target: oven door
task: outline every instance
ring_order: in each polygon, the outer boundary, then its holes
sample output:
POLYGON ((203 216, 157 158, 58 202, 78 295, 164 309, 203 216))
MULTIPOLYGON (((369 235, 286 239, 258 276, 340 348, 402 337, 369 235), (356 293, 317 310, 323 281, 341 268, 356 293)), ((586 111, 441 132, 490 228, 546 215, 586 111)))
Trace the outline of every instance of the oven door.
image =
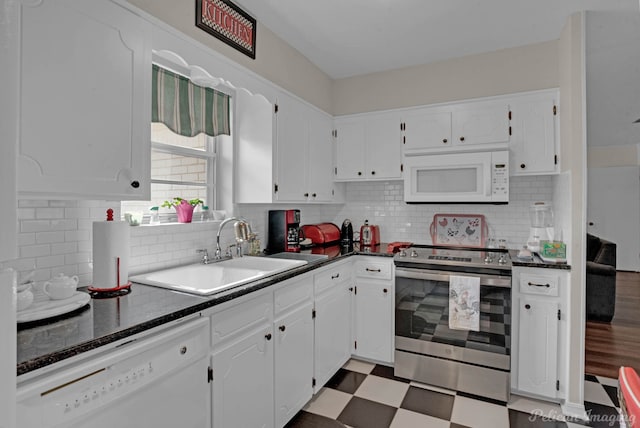
POLYGON ((395 346, 397 350, 506 371, 510 371, 511 305, 511 276, 454 273, 464 276, 476 276, 480 278, 480 314, 479 331, 453 329, 449 329, 449 282, 452 272, 398 267, 396 273, 395 334, 395 346))

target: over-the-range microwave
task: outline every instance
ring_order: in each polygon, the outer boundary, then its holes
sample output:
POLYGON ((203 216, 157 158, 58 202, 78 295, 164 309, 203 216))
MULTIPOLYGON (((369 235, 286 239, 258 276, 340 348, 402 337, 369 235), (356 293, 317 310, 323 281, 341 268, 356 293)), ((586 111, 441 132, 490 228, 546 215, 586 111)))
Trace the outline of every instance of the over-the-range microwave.
POLYGON ((496 150, 496 151, 431 154, 406 155, 404 161, 404 195, 406 203, 477 203, 506 204, 509 200, 509 150, 496 150))

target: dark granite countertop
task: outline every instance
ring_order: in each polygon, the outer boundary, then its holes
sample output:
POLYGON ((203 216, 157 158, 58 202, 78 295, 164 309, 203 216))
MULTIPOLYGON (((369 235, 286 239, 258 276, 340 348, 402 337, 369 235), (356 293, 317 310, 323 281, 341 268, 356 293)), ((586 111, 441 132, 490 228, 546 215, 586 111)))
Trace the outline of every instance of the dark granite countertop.
POLYGON ((540 259, 538 255, 534 254, 532 260, 522 260, 517 257, 518 250, 511 250, 509 251, 512 262, 512 266, 525 267, 540 268, 544 268, 566 270, 571 270, 571 265, 564 263, 556 263, 546 262, 540 259))
POLYGON ((124 296, 104 299, 92 299, 87 309, 63 319, 54 320, 45 324, 33 326, 22 324, 18 326, 17 341, 17 375, 19 376, 35 370, 172 321, 198 312, 261 289, 352 255, 362 255, 392 257, 386 251, 386 244, 361 250, 357 244, 353 247, 315 247, 301 252, 305 254, 326 254, 329 258, 318 261, 211 296, 199 296, 136 283, 132 285, 130 294, 124 296))

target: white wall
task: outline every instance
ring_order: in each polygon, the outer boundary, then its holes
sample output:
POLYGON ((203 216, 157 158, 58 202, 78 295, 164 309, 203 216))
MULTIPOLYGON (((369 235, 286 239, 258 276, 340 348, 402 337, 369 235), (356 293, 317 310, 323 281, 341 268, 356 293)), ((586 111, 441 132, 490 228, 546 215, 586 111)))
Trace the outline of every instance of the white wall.
POLYGON ((640 271, 640 188, 639 169, 640 124, 633 123, 640 115, 640 12, 593 11, 586 13, 586 59, 588 178, 588 192, 587 217, 590 225, 587 231, 617 243, 617 269, 640 271))

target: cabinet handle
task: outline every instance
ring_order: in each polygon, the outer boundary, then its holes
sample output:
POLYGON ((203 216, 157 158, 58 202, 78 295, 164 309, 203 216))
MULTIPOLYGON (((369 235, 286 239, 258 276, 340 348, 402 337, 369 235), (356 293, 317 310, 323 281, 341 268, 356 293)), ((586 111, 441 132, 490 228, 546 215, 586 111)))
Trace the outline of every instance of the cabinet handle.
POLYGON ((186 346, 182 346, 180 349, 180 354, 182 355, 186 354, 187 350, 187 347, 186 346))
POLYGON ((357 175, 360 176, 362 175, 362 172, 360 171, 358 171, 357 175))
POLYGON ((527 168, 526 167, 526 166, 523 162, 521 165, 520 163, 520 168, 523 169, 527 168))
POLYGON ((448 143, 448 139, 444 138, 446 139, 444 139, 441 141, 445 144, 448 143))
POLYGON ((373 171, 372 170, 371 175, 375 175, 375 171, 373 171))
POLYGON ((304 196, 305 197, 309 197, 309 193, 305 193, 304 196))
POLYGON ((336 275, 332 275, 331 278, 332 279, 334 279, 339 278, 340 274, 338 272, 336 275))
POLYGON ((271 333, 267 333, 265 336, 266 340, 269 341, 270 341, 272 337, 271 333))
POLYGON ((285 325, 281 325, 280 327, 279 325, 279 329, 282 333, 283 332, 286 330, 286 326, 285 325))
POLYGON ((529 282, 528 283, 529 286, 544 287, 550 288, 550 284, 546 283, 547 284, 541 284, 529 282))
POLYGON ((525 304, 525 309, 527 309, 527 310, 531 308, 530 304, 525 304))
POLYGON ((460 139, 461 142, 464 142, 465 141, 465 137, 463 136, 461 136, 460 139))
POLYGON ((376 269, 366 268, 365 270, 368 272, 379 272, 377 273, 381 272, 381 269, 380 268, 376 269))
POLYGON ((387 287, 386 289, 385 287, 383 290, 383 294, 384 292, 386 294, 388 291, 387 287))
POLYGON ((135 180, 130 183, 131 187, 136 188, 136 189, 140 187, 140 182, 136 180, 135 180))

